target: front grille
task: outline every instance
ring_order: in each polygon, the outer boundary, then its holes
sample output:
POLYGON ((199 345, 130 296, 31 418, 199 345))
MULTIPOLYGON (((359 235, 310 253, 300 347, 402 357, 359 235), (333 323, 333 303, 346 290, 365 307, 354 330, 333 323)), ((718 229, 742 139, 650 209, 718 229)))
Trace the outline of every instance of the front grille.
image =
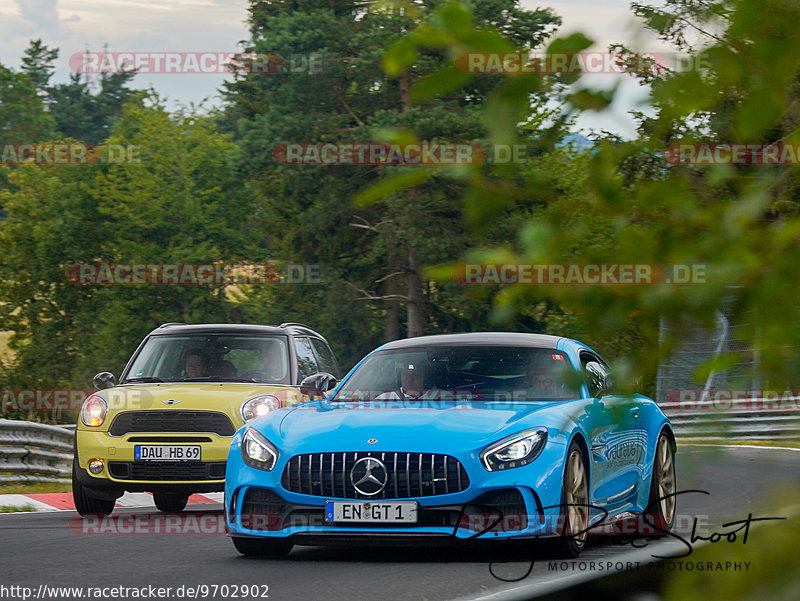
POLYGON ((285 511, 289 508, 287 503, 277 495, 271 491, 264 489, 251 487, 247 489, 240 508, 241 522, 244 527, 253 530, 281 530, 285 511))
POLYGON ((465 506, 460 526, 466 528, 480 532, 486 530, 503 532, 525 530, 528 525, 528 517, 526 505, 521 493, 516 489, 507 489, 485 493, 465 506))
POLYGON ((420 497, 462 492, 470 485, 466 471, 457 459, 446 455, 426 453, 404 453, 347 452, 343 453, 324 453, 299 455, 291 458, 283 472, 282 484, 285 489, 292 492, 336 498, 370 498, 375 499, 420 497), (356 491, 349 475, 356 461, 366 457, 380 459, 386 467, 388 477, 385 488, 378 495, 366 496, 356 491))
MULTIPOLYGON (((349 529, 374 528, 376 524, 364 523, 348 523, 336 524, 325 521, 325 508, 290 504, 270 490, 251 487, 246 492, 239 511, 243 526, 252 530, 273 531, 291 527, 320 527, 349 529)), ((419 508, 417 527, 445 527, 452 528, 456 523, 461 513, 461 507, 444 507, 440 508, 419 508)), ((380 524, 380 528, 408 528, 409 524, 380 524)))
POLYGON ((158 433, 162 432, 177 433, 199 432, 206 433, 215 433, 221 436, 232 436, 235 431, 233 424, 228 416, 223 413, 214 411, 180 411, 176 410, 164 411, 133 411, 120 413, 114 419, 109 429, 109 434, 113 436, 120 436, 132 432, 158 433))
POLYGON ((406 529, 410 527, 441 527, 452 529, 456 526, 478 532, 509 532, 525 530, 529 524, 524 500, 519 490, 511 489, 489 492, 463 505, 454 505, 427 507, 419 507, 416 524, 353 522, 332 523, 325 521, 325 508, 291 504, 270 490, 250 486, 245 492, 241 505, 237 508, 243 526, 252 530, 275 531, 287 528, 304 528, 323 527, 329 529, 353 530, 377 528, 386 529, 406 529))
POLYGON ((109 466, 109 472, 113 478, 123 480, 168 481, 220 480, 225 478, 226 462, 128 462, 110 461, 109 466))

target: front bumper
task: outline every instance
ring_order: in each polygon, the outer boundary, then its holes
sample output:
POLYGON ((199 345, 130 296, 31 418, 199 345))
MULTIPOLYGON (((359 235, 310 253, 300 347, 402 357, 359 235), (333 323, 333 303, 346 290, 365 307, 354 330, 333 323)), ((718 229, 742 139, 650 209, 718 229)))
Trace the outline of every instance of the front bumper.
MULTIPOLYGON (((338 523, 326 521, 325 501, 335 499, 322 499, 310 504, 290 503, 270 489, 251 487, 239 487, 231 497, 226 496, 226 519, 231 533, 240 536, 288 537, 298 542, 318 539, 332 542, 365 539, 371 535, 381 534, 390 539, 447 538, 453 536, 464 539, 530 536, 551 536, 555 532, 548 532, 542 500, 535 491, 526 487, 491 490, 460 504, 448 503, 440 498, 425 498, 415 499, 419 504, 416 524, 401 524, 338 523)), ((349 502, 371 504, 392 502, 391 498, 377 501, 345 499, 349 502)))
POLYGON ((289 539, 297 544, 331 544, 363 541, 376 542, 428 539, 446 541, 450 538, 483 540, 518 537, 552 537, 560 533, 561 482, 563 475, 563 445, 553 440, 537 459, 527 466, 498 472, 487 472, 476 455, 452 453, 468 472, 469 486, 459 492, 398 499, 361 499, 305 494, 287 490, 282 483, 283 472, 292 456, 290 452, 280 456, 273 471, 264 471, 246 465, 242 460, 238 435, 233 441, 228 459, 225 495, 226 526, 232 535, 289 539), (419 503, 417 524, 335 523, 325 521, 325 502, 336 500, 354 502, 390 502, 394 500, 411 500, 419 503))
POLYGON ((117 437, 110 436, 107 432, 78 429, 76 433, 76 456, 75 476, 78 482, 94 491, 106 493, 106 496, 120 495, 124 492, 160 492, 191 493, 216 492, 224 490, 225 467, 231 438, 212 434, 162 433, 154 434, 132 433, 117 437), (134 447, 139 444, 196 445, 201 446, 201 462, 143 462, 134 460, 134 447), (86 468, 91 459, 103 459, 106 468, 98 475, 91 474, 86 468))

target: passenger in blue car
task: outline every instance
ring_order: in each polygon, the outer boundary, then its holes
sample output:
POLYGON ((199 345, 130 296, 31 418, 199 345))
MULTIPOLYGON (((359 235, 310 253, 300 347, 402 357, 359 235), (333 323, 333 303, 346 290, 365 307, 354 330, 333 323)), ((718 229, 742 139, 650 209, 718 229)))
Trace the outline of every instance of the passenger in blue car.
POLYGON ((568 368, 564 355, 559 352, 540 351, 531 353, 526 372, 526 376, 529 388, 529 393, 531 397, 547 399, 566 398, 575 396, 579 392, 570 390, 563 380, 563 371, 568 368))

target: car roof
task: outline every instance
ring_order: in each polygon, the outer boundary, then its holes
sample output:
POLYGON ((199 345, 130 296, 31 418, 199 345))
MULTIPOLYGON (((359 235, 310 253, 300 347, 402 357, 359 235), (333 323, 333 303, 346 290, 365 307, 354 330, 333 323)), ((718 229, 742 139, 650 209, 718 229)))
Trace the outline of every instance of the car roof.
POLYGON ((381 350, 408 349, 412 348, 436 346, 465 345, 508 346, 533 347, 553 349, 557 348, 559 341, 564 340, 563 337, 541 334, 510 332, 478 332, 472 333, 423 336, 393 341, 384 345, 381 350))
POLYGON ((165 323, 151 331, 150 335, 196 334, 213 333, 220 333, 231 334, 235 333, 246 334, 257 334, 278 335, 299 334, 312 335, 324 339, 321 335, 308 326, 296 323, 285 323, 278 326, 272 326, 256 324, 196 324, 174 323, 165 323))

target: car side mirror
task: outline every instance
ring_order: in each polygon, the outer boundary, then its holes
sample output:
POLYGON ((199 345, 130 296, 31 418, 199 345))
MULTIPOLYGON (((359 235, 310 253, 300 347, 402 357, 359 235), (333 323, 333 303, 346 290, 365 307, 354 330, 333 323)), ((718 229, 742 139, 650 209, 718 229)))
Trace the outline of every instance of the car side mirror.
POLYGON ((603 397, 611 394, 615 394, 614 384, 610 379, 606 379, 605 384, 597 392, 596 397, 599 399, 603 397))
POLYGON ((599 399, 605 394, 608 394, 610 390, 610 380, 602 366, 598 363, 593 361, 588 363, 583 367, 590 396, 599 399))
POLYGON ((93 379, 93 385, 97 390, 101 390, 111 388, 116 385, 116 379, 112 372, 99 372, 93 379))
POLYGON ((320 372, 304 378, 300 384, 300 390, 301 394, 308 397, 312 400, 317 397, 324 397, 326 393, 336 387, 337 382, 336 378, 332 374, 324 372, 320 372))

